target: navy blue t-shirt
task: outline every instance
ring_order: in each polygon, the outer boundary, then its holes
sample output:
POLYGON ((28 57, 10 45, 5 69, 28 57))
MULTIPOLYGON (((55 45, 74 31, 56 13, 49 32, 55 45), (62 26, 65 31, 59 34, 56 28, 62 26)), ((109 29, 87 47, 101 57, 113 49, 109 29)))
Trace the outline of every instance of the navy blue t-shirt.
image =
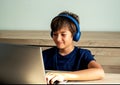
POLYGON ((43 61, 44 59, 45 70, 54 70, 69 71, 74 71, 86 69, 88 68, 88 65, 90 61, 95 60, 92 55, 90 51, 86 49, 83 49, 76 47, 74 49, 70 54, 63 56, 59 54, 57 47, 54 47, 43 51, 43 61))

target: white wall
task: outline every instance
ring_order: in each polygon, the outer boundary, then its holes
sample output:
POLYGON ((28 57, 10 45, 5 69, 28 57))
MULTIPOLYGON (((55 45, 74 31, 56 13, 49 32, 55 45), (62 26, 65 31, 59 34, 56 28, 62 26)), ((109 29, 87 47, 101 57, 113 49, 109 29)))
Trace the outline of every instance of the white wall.
POLYGON ((0 30, 50 30, 50 27, 49 27, 51 19, 59 13, 65 10, 73 12, 79 15, 80 19, 81 32, 82 31, 120 31, 120 0, 0 0, 0 30))

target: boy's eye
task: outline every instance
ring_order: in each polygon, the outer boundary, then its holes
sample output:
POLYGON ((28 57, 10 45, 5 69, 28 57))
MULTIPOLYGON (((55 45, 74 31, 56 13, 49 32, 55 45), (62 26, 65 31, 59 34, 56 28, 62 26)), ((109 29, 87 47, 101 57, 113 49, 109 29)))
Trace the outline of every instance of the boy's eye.
POLYGON ((62 36, 66 36, 66 34, 61 34, 62 36))
POLYGON ((53 36, 57 36, 57 34, 53 34, 53 36))
POLYGON ((53 36, 56 37, 61 36, 65 37, 67 34, 66 33, 62 33, 58 34, 59 33, 53 33, 53 36))

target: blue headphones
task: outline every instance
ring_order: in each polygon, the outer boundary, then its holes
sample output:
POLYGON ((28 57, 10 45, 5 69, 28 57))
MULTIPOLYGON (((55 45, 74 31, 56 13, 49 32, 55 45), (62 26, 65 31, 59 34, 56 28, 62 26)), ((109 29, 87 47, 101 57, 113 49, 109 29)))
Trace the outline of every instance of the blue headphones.
MULTIPOLYGON (((80 28, 79 24, 76 19, 75 19, 71 16, 67 14, 61 14, 57 16, 58 18, 58 16, 65 17, 69 19, 75 24, 76 28, 76 32, 73 37, 74 42, 75 41, 78 41, 79 40, 81 35, 80 28)), ((51 35, 53 34, 52 32, 51 35)))

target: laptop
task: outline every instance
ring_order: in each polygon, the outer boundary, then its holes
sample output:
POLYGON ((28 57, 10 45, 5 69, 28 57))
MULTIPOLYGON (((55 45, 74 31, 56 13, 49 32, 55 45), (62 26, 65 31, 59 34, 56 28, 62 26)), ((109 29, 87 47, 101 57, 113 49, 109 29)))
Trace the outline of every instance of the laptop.
POLYGON ((0 83, 5 84, 46 84, 45 75, 44 65, 43 62, 42 51, 40 47, 30 46, 24 45, 8 44, 4 43, 0 43, 0 83))

